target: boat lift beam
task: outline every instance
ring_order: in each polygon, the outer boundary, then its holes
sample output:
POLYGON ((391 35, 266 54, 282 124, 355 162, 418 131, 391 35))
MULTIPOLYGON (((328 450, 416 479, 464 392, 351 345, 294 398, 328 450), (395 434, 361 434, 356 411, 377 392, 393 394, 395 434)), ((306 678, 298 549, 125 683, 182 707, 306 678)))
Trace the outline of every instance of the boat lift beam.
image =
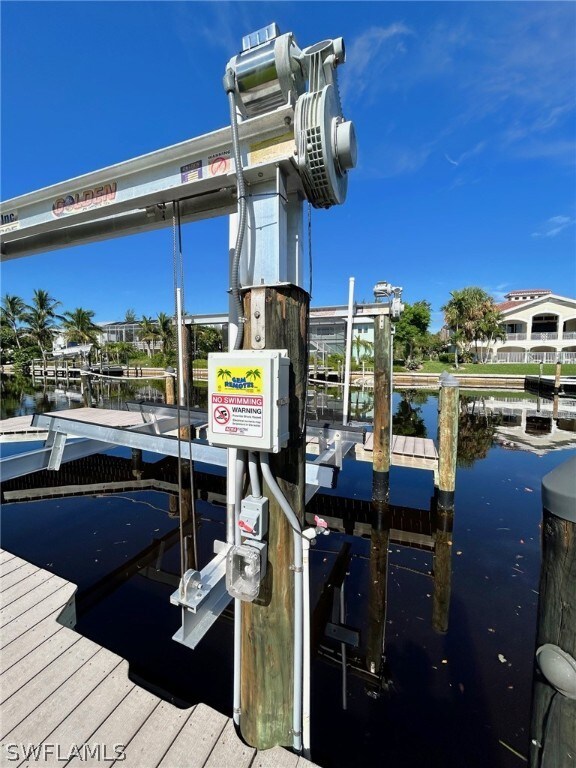
MULTIPOLYGON (((112 427, 80 421, 51 414, 38 414, 34 416, 32 424, 48 431, 48 438, 43 448, 25 453, 7 457, 0 460, 0 467, 4 481, 45 469, 50 469, 55 460, 54 449, 55 435, 64 436, 57 439, 58 447, 57 465, 119 446, 132 448, 223 467, 227 466, 227 449, 212 446, 202 440, 182 441, 176 436, 162 434, 192 421, 185 420, 185 412, 182 408, 180 419, 174 416, 174 409, 165 409, 171 411, 171 416, 131 428, 112 427), (85 439, 70 442, 64 439, 69 436, 85 439)), ((306 463, 306 500, 310 500, 321 487, 335 487, 338 464, 333 458, 352 448, 352 440, 347 442, 336 451, 331 443, 315 459, 306 463)))
MULTIPOLYGON (((237 209, 236 182, 230 126, 188 140, 0 203, 0 233, 2 240, 0 255, 2 261, 81 244, 169 226, 172 222, 172 202, 179 201, 182 223, 233 213, 237 209)), ((296 148, 292 124, 294 113, 292 106, 287 105, 243 122, 238 125, 244 176, 248 184, 276 183, 278 168, 282 169, 288 192, 301 191, 301 181, 294 160, 296 148)))

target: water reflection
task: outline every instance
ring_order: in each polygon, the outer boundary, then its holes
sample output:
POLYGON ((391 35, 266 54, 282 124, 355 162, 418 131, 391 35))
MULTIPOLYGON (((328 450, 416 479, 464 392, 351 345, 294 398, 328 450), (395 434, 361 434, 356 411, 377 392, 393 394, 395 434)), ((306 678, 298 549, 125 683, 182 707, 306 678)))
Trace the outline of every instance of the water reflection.
MULTIPOLYGON (((527 755, 530 688, 540 559, 538 479, 565 457, 508 450, 500 441, 501 429, 522 426, 508 423, 506 413, 486 413, 492 395, 462 395, 461 436, 470 433, 456 495, 456 514, 441 516, 434 506, 432 474, 399 467, 391 468, 391 504, 375 508, 369 500, 371 465, 347 460, 336 490, 315 496, 307 510, 307 520, 316 513, 328 521, 331 533, 318 539, 310 554, 316 659, 313 666, 313 760, 326 767, 399 765, 451 768, 514 768, 520 759, 503 744, 527 755), (475 426, 483 430, 480 449, 472 440, 475 426)), ((131 677, 180 704, 203 701, 230 714, 232 625, 227 613, 193 653, 170 640, 180 625, 180 615, 168 602, 180 573, 177 507, 177 465, 175 460, 114 450, 114 455, 99 455, 61 466, 60 473, 39 473, 3 485, 2 533, 4 547, 79 584, 77 630, 129 660, 131 677)), ((210 559, 212 541, 224 535, 224 478, 202 471, 196 477, 197 526, 185 529, 197 541, 200 567, 210 559)), ((396 430, 413 429, 420 419, 428 435, 436 435, 437 397, 419 392, 395 395, 396 430)), ((338 407, 336 396, 326 406, 338 407)), ((504 400, 500 407, 516 407, 504 400)))
POLYGON ((400 399, 393 417, 393 434, 427 438, 427 431, 422 411, 422 406, 428 401, 429 393, 422 391, 408 389, 401 392, 400 399))

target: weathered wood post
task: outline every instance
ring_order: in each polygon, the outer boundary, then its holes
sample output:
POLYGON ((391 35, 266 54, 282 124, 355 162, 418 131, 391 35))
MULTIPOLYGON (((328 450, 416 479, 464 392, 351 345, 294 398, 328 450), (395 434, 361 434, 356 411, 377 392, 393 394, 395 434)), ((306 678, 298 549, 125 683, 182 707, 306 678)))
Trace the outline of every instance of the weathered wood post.
POLYGON ((438 509, 444 511, 452 511, 454 507, 455 482, 457 459, 459 406, 459 383, 457 379, 445 371, 440 378, 438 432, 438 452, 439 456, 438 477, 438 491, 437 495, 438 509))
POLYGON ((434 584, 432 611, 432 626, 435 631, 442 634, 447 632, 449 624, 449 613, 451 593, 451 570, 452 536, 454 521, 454 511, 444 509, 435 509, 436 527, 434 538, 433 570, 434 584))
POLYGON ((175 405, 175 370, 171 367, 167 367, 165 371, 165 401, 167 405, 175 405))
POLYGON ((85 365, 80 372, 81 378, 81 389, 83 397, 84 405, 86 407, 92 407, 92 389, 91 384, 89 367, 85 365))
POLYGON ((390 536, 390 511, 387 503, 382 501, 372 501, 373 517, 370 552, 370 562, 369 566, 370 576, 368 603, 368 628, 366 646, 366 666, 369 672, 376 675, 380 674, 384 660, 387 599, 387 587, 388 555, 390 536))
POLYGON ((575 765, 576 731, 576 457, 573 457, 545 476, 542 483, 543 518, 542 527, 542 554, 536 644, 536 663, 533 686, 530 743, 530 768, 571 768, 575 765))
POLYGON ((390 350, 391 328, 389 315, 381 313, 374 318, 374 430, 373 453, 373 474, 372 497, 374 501, 388 501, 389 491, 390 453, 391 449, 390 429, 391 415, 390 409, 391 397, 391 377, 390 350))
POLYGON ((558 419, 559 404, 559 396, 561 381, 561 367, 562 369, 561 361, 558 359, 556 363, 555 370, 555 376, 553 394, 553 419, 556 420, 558 419))
MULTIPOLYGON (((264 492, 269 500, 268 559, 267 572, 257 601, 242 604, 241 695, 241 734, 248 743, 266 749, 278 745, 293 745, 292 724, 294 672, 294 652, 293 633, 294 609, 293 532, 271 491, 265 485, 264 492)), ((254 311, 266 313, 263 319, 260 313, 258 323, 264 327, 265 349, 286 349, 291 362, 289 388, 289 444, 279 454, 270 454, 270 466, 286 499, 300 520, 304 520, 305 462, 305 431, 308 321, 309 293, 294 285, 273 286, 253 288, 244 295, 244 313, 247 320, 244 327, 244 349, 250 349, 254 311)))
POLYGON ((143 473, 144 469, 142 451, 143 450, 136 448, 131 449, 132 473, 133 477, 138 480, 142 478, 143 473))

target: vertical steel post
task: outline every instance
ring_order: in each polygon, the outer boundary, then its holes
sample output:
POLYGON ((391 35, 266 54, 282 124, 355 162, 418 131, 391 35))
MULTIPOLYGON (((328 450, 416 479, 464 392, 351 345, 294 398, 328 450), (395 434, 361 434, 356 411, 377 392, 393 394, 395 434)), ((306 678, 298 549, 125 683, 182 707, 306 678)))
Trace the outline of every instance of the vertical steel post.
POLYGON ((347 319, 346 336, 345 368, 344 381, 343 406, 343 424, 348 425, 350 390, 350 376, 351 368, 352 346, 353 322, 354 287, 355 281, 355 277, 349 277, 349 284, 348 311, 347 319))

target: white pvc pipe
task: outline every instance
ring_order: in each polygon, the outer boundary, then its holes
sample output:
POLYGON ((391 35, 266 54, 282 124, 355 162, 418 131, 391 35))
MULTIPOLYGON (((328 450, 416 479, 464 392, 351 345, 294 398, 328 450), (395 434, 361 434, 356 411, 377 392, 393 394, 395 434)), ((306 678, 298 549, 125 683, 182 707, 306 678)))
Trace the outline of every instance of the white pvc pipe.
POLYGON ((353 322, 353 309, 354 291, 355 277, 349 277, 349 290, 348 309, 347 322, 346 345, 345 371, 344 382, 343 407, 343 424, 348 425, 349 404, 350 390, 350 381, 352 346, 353 322))
POLYGON ((182 315, 182 303, 181 288, 176 288, 176 318, 178 333, 177 346, 178 344, 178 381, 179 403, 181 407, 185 405, 184 368, 184 357, 182 325, 183 320, 182 315))
POLYGON ((257 457, 254 452, 249 452, 248 457, 248 465, 252 496, 259 498, 262 496, 260 478, 258 472, 258 466, 257 457))
MULTIPOLYGON (((234 640, 233 695, 233 720, 236 726, 240 727, 241 711, 241 650, 242 646, 241 615, 241 600, 235 597, 234 604, 234 640)), ((241 502, 243 478, 245 466, 244 452, 236 449, 230 449, 229 454, 234 453, 235 463, 233 472, 228 474, 227 492, 232 486, 234 490, 234 500, 232 504, 232 512, 233 532, 232 539, 227 542, 237 545, 241 544, 241 533, 238 523, 241 502)))
POLYGON ((311 758, 310 751, 311 689, 310 683, 311 673, 310 621, 310 586, 309 563, 310 541, 314 539, 316 535, 314 528, 307 528, 302 535, 303 557, 303 684, 302 739, 303 755, 307 760, 311 758))
POLYGON ((280 506, 293 530, 294 562, 294 652, 293 675, 294 679, 293 692, 293 749, 300 754, 302 747, 302 700, 303 678, 303 539, 299 520, 284 496, 270 469, 267 453, 261 453, 260 458, 263 477, 280 506))

